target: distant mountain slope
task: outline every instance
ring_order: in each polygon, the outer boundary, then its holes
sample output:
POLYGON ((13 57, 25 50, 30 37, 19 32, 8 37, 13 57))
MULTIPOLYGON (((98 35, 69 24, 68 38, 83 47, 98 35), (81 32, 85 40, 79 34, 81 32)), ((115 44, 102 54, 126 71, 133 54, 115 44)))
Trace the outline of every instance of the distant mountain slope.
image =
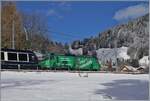
POLYGON ((123 46, 128 47, 128 56, 129 54, 131 58, 136 59, 142 58, 144 55, 148 55, 149 43, 149 14, 147 14, 143 16, 128 22, 128 23, 115 26, 114 27, 103 32, 98 35, 99 36, 89 38, 82 41, 74 41, 72 45, 73 47, 78 48, 76 47, 81 47, 87 50, 88 51, 95 50, 101 48, 108 48, 121 47, 123 46))

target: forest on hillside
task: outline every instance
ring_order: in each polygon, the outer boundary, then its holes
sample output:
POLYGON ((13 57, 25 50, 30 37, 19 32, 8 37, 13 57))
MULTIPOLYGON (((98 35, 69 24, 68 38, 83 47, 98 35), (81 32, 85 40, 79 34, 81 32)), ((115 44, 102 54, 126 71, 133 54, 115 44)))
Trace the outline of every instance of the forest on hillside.
POLYGON ((95 37, 91 36, 90 38, 86 38, 82 40, 77 40, 72 43, 73 48, 77 49, 78 48, 82 48, 86 50, 87 51, 93 51, 97 50, 101 48, 118 48, 124 46, 124 47, 128 47, 128 51, 127 51, 129 56, 133 59, 140 59, 144 56, 148 56, 149 46, 149 14, 147 14, 145 15, 135 19, 133 19, 125 23, 117 25, 111 28, 106 30, 103 32, 101 32, 96 36, 95 37))

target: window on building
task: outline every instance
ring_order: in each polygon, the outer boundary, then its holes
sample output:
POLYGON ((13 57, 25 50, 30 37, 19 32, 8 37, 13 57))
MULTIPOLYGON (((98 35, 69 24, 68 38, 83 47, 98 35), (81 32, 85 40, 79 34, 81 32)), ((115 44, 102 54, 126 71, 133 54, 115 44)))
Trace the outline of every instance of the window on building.
POLYGON ((27 54, 19 54, 19 61, 27 61, 27 54))
POLYGON ((17 53, 8 53, 8 60, 16 60, 17 62, 17 53))

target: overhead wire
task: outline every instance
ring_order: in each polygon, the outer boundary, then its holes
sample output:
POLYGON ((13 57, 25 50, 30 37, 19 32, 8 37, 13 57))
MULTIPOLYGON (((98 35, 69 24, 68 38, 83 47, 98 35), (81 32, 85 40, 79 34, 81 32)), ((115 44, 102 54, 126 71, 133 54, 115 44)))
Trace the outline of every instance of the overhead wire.
POLYGON ((59 34, 59 35, 62 35, 67 37, 72 37, 75 38, 76 37, 76 38, 79 38, 80 37, 80 38, 84 36, 75 35, 70 33, 70 34, 64 33, 64 32, 58 32, 58 31, 54 31, 54 30, 47 30, 52 33, 51 34, 57 34, 57 35, 59 34), (59 33, 57 34, 57 33, 59 33))

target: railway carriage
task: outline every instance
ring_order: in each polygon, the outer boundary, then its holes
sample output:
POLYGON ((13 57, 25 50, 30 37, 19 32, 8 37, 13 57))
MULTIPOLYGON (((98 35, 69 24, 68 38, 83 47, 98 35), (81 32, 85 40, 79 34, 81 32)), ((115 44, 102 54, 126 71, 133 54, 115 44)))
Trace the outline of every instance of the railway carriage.
POLYGON ((27 50, 23 50, 7 49, 1 49, 1 69, 36 69, 38 66, 38 60, 36 56, 32 51, 27 50))

